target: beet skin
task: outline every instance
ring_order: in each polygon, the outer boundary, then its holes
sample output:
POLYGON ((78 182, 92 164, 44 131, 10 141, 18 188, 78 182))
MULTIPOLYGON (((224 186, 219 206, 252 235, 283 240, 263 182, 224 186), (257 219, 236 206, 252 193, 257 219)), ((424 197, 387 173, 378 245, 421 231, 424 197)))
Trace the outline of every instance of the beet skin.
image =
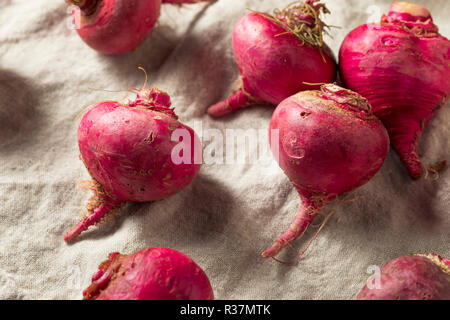
POLYGON ((88 300, 213 300, 214 296, 212 288, 208 278, 202 269, 189 257, 175 250, 166 248, 149 248, 127 256, 117 253, 111 253, 108 259, 99 265, 99 269, 92 278, 92 283, 83 293, 83 299, 88 300))

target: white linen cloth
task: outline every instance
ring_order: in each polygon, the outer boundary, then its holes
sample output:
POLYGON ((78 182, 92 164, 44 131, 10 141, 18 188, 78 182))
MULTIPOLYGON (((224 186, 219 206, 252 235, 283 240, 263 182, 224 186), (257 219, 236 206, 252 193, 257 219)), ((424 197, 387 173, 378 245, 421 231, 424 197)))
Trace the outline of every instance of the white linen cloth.
MULTIPOLYGON (((357 200, 338 206, 333 216, 297 265, 287 266, 261 257, 260 253, 285 231, 297 213, 300 199, 275 161, 265 165, 254 163, 222 165, 204 165, 195 181, 179 194, 152 204, 128 204, 106 224, 92 228, 70 246, 63 241, 62 235, 78 221, 91 193, 76 187, 77 181, 90 178, 78 156, 76 116, 86 107, 101 100, 120 100, 125 92, 106 92, 143 86, 144 74, 136 68, 140 64, 148 71, 150 84, 169 93, 181 121, 188 124, 201 120, 203 129, 266 129, 274 108, 256 106, 215 121, 205 113, 208 106, 227 96, 239 74, 232 53, 231 37, 234 24, 247 12, 246 8, 270 12, 291 2, 287 0, 220 0, 210 5, 200 4, 182 6, 164 5, 157 27, 137 50, 120 56, 105 56, 90 49, 69 26, 70 17, 64 0, 1 0, 0 9, 0 299, 80 299, 98 265, 112 252, 130 253, 149 247, 169 247, 190 255, 209 275, 217 299, 353 299, 371 275, 366 272, 370 265, 382 266, 391 259, 412 253, 434 252, 450 258, 450 170, 444 171, 439 180, 411 180, 392 149, 377 177, 356 191, 357 200)), ((389 8, 391 0, 326 0, 332 14, 325 16, 326 23, 341 27, 330 30, 334 38, 324 37, 337 56, 340 44, 350 30, 368 21, 377 21, 389 8)), ((446 105, 426 128, 420 146, 424 164, 450 158, 450 106, 446 105)), ((450 2, 445 0, 415 1, 427 6, 444 36, 450 37, 450 2)), ((314 235, 324 218, 319 216, 303 237, 278 257, 286 260, 294 258, 314 235)))

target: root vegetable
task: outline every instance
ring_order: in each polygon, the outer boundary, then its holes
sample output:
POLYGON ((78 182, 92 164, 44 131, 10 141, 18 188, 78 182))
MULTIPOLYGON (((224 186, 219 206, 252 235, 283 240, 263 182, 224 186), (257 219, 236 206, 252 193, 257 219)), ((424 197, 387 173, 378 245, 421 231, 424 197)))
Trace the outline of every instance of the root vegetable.
POLYGON ((388 262, 381 270, 380 287, 375 287, 371 289, 366 285, 357 296, 357 300, 450 300, 450 260, 441 257, 435 254, 420 254, 401 257, 388 262))
POLYGON ((108 259, 99 265, 98 270, 92 278, 92 283, 83 293, 83 299, 88 300, 213 300, 214 296, 212 288, 208 278, 202 269, 189 257, 182 253, 172 249, 164 248, 149 248, 127 256, 117 253, 111 253, 108 259))
POLYGON ((200 169, 202 152, 200 140, 191 128, 179 122, 171 106, 170 97, 165 93, 156 89, 144 89, 139 92, 135 101, 124 104, 114 101, 107 101, 96 104, 83 115, 78 128, 78 142, 82 160, 94 181, 87 186, 95 192, 87 206, 88 215, 73 229, 65 235, 64 240, 69 241, 94 224, 100 221, 110 212, 120 207, 122 203, 129 201, 138 202, 146 202, 164 199, 180 191, 191 183, 200 169), (172 141, 172 133, 178 129, 184 139, 180 141, 172 141), (179 149, 181 144, 179 163, 174 163, 172 156, 173 150, 179 149))
POLYGON ((334 82, 336 75, 336 65, 332 52, 323 41, 322 37, 325 24, 318 18, 321 12, 327 13, 329 12, 323 4, 316 4, 317 0, 308 0, 303 3, 295 3, 282 10, 275 11, 274 15, 258 12, 253 12, 246 15, 236 24, 233 34, 233 46, 235 58, 241 74, 242 84, 229 98, 210 107, 207 112, 214 117, 219 117, 244 107, 258 103, 264 103, 276 105, 286 98, 300 91, 316 89, 320 86, 310 84, 334 82))
POLYGON ((450 41, 440 35, 428 10, 421 6, 403 2, 394 2, 388 15, 383 16, 380 24, 369 24, 363 25, 350 32, 344 41, 340 50, 340 70, 342 78, 348 88, 359 93, 368 99, 372 106, 374 112, 383 122, 389 132, 391 143, 413 179, 421 178, 425 170, 418 156, 418 145, 424 128, 427 124, 447 102, 450 96, 450 41))
POLYGON ((279 130, 278 140, 269 139, 273 150, 276 143, 279 147, 278 163, 300 195, 301 201, 300 211, 294 221, 285 233, 274 242, 272 246, 262 253, 263 257, 273 257, 302 234, 321 209, 337 196, 350 191, 368 182, 380 169, 388 153, 389 143, 388 135, 380 120, 375 117, 367 100, 356 93, 331 84, 321 86, 321 90, 301 92, 283 101, 276 109, 270 122, 269 130, 279 130))
POLYGON ((72 14, 79 36, 92 48, 104 54, 119 54, 128 52, 134 49, 144 40, 155 25, 160 15, 161 3, 181 4, 186 3, 195 3, 210 0, 103 0, 66 0, 67 4, 78 6, 79 10, 72 10, 72 14))

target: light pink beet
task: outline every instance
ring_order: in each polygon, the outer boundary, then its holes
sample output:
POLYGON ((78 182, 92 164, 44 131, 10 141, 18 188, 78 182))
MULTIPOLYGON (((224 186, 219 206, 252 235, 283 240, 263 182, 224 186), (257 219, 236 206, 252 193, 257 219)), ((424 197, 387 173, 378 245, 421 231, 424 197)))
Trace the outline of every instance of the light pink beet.
POLYGON ((340 50, 340 72, 343 80, 348 88, 359 93, 368 99, 372 106, 374 112, 383 122, 389 132, 391 143, 413 179, 421 178, 425 170, 418 156, 418 146, 424 127, 436 115, 438 110, 445 104, 450 96, 450 41, 440 35, 428 10, 421 6, 402 2, 394 2, 388 15, 383 16, 380 24, 365 24, 352 31, 345 39, 340 50))
POLYGON ((246 106, 258 103, 264 103, 276 105, 286 98, 300 91, 316 89, 320 86, 311 84, 334 82, 336 75, 336 64, 330 49, 323 43, 322 36, 323 22, 317 18, 321 11, 328 12, 323 4, 315 4, 316 0, 308 0, 304 3, 292 5, 282 11, 276 11, 274 15, 258 12, 249 13, 237 22, 233 32, 233 43, 234 55, 241 74, 242 84, 229 98, 210 107, 207 112, 214 117, 219 117, 246 106), (307 35, 306 29, 312 34, 313 38, 307 35))
POLYGON ((193 130, 179 122, 171 106, 170 97, 165 93, 156 89, 142 89, 135 101, 124 104, 114 101, 99 102, 83 115, 78 128, 78 141, 82 160, 94 181, 87 186, 95 192, 87 206, 88 215, 64 237, 67 242, 71 240, 90 226, 100 221, 107 214, 127 201, 146 202, 164 199, 180 191, 191 183, 200 169, 202 158, 201 142, 193 130), (183 137, 181 141, 172 141, 172 135, 175 130, 183 137), (179 154, 173 151, 181 149, 179 154), (173 161, 173 152, 177 158, 173 161))
POLYGON ((450 260, 441 257, 435 254, 421 254, 401 257, 388 262, 381 270, 380 287, 374 286, 371 290, 366 284, 357 297, 358 300, 450 300, 450 260))
POLYGON ((209 0, 103 0, 66 0, 66 2, 72 5, 78 6, 80 10, 72 10, 72 15, 79 35, 90 47, 102 53, 109 54, 119 54, 128 52, 136 48, 147 36, 154 26, 160 15, 161 3, 181 4, 186 3, 195 3, 209 0))
POLYGON ((270 122, 269 130, 279 130, 279 139, 270 141, 273 151, 275 143, 279 145, 279 164, 299 194, 302 202, 297 217, 285 233, 274 242, 272 246, 262 253, 263 257, 273 257, 302 234, 322 208, 339 195, 352 190, 368 182, 380 169, 388 153, 389 143, 388 135, 380 120, 375 117, 367 100, 356 93, 331 84, 321 86, 321 90, 301 92, 283 101, 276 109, 270 122))
POLYGON ((117 253, 110 253, 108 259, 99 265, 98 270, 92 278, 92 283, 83 293, 83 300, 213 300, 214 296, 210 281, 204 272, 191 258, 180 252, 167 248, 149 248, 127 256, 117 253))

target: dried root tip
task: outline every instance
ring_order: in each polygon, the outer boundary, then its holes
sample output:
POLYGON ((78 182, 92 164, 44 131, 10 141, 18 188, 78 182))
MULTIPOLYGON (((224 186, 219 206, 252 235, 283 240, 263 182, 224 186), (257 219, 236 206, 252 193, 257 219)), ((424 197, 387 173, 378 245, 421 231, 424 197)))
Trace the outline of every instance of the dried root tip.
POLYGON ((383 15, 381 21, 381 25, 393 25, 398 26, 421 37, 432 37, 439 36, 439 29, 433 22, 430 12, 425 7, 407 2, 394 2, 392 5, 388 15, 383 15))
POLYGON ((95 180, 84 180, 78 182, 77 187, 82 188, 80 189, 92 190, 96 195, 99 194, 104 194, 104 191, 101 185, 95 180))
POLYGON ((411 131, 409 132, 404 132, 408 130, 394 130, 397 128, 387 128, 390 135, 391 144, 397 153, 401 161, 407 170, 409 175, 412 179, 416 180, 422 177, 425 171, 423 164, 422 164, 418 155, 418 146, 422 132, 423 128, 423 123, 420 127, 416 127, 416 132, 411 131))
MULTIPOLYGON (((294 182, 291 181, 299 193, 301 200, 301 207, 295 219, 284 234, 277 239, 272 245, 272 246, 262 252, 262 256, 265 258, 276 256, 279 252, 289 245, 301 235, 313 221, 322 208, 329 204, 338 195, 332 194, 313 193, 302 191, 301 187, 297 186, 294 182)), ((282 262, 276 259, 275 260, 282 262)))
POLYGON ((402 13, 407 13, 414 17, 417 17, 430 18, 431 16, 430 12, 424 7, 419 5, 406 2, 394 2, 391 7, 390 10, 391 12, 402 13))
POLYGON ((121 202, 117 200, 113 199, 106 195, 103 189, 99 183, 95 181, 87 182, 89 181, 83 181, 79 183, 80 187, 89 189, 93 190, 94 194, 90 199, 86 207, 88 211, 85 217, 72 229, 64 236, 64 240, 68 242, 72 240, 80 234, 91 226, 95 224, 100 222, 108 214, 120 206, 121 202))
POLYGON ((324 44, 323 39, 323 33, 326 32, 325 28, 329 28, 320 18, 320 13, 327 14, 330 12, 323 3, 315 3, 321 0, 307 0, 305 1, 299 1, 292 3, 283 9, 282 10, 276 9, 274 12, 274 16, 265 15, 263 16, 275 22, 285 29, 287 33, 291 33, 298 37, 301 41, 310 45, 310 46, 322 48, 324 44))
POLYGON ((290 244, 302 234, 311 223, 315 217, 317 213, 316 209, 309 210, 308 208, 301 208, 299 213, 294 221, 290 226, 287 231, 274 242, 272 246, 262 252, 262 256, 265 258, 272 257, 276 256, 280 251, 290 244))
POLYGON ((312 222, 320 210, 330 202, 330 196, 321 195, 313 195, 307 198, 301 195, 302 203, 299 212, 294 220, 285 233, 276 240, 272 245, 272 246, 262 252, 262 256, 265 258, 272 257, 276 256, 276 255, 300 236, 307 228, 312 222))
POLYGON ((145 81, 143 87, 139 90, 136 89, 137 93, 136 99, 127 103, 127 107, 140 107, 149 110, 160 112, 170 116, 176 119, 178 119, 173 107, 171 108, 172 103, 169 94, 157 88, 147 88, 148 80, 148 74, 146 70, 141 65, 137 68, 144 72, 145 76, 145 81))
POLYGON ((371 106, 368 100, 355 92, 341 87, 335 84, 325 84, 321 86, 322 96, 326 99, 332 100, 346 107, 346 109, 357 112, 363 112, 367 114, 371 114, 372 110, 371 106))
POLYGON ((434 181, 438 180, 440 177, 440 173, 444 170, 446 169, 447 164, 445 160, 443 161, 441 161, 434 164, 429 165, 425 170, 425 174, 424 178, 427 179, 434 181))
POLYGON ((253 104, 258 103, 258 101, 252 97, 241 88, 236 91, 228 98, 208 108, 208 114, 213 117, 220 117, 230 113, 241 108, 246 107, 253 104))
POLYGON ((165 92, 156 88, 148 88, 144 89, 141 89, 138 94, 135 101, 129 102, 128 105, 130 107, 139 107, 154 111, 160 112, 172 117, 178 119, 173 107, 171 107, 171 100, 169 95, 165 92))
POLYGON ((411 178, 415 180, 420 179, 423 175, 425 170, 422 164, 418 158, 410 158, 408 157, 402 158, 402 161, 406 167, 411 178))

